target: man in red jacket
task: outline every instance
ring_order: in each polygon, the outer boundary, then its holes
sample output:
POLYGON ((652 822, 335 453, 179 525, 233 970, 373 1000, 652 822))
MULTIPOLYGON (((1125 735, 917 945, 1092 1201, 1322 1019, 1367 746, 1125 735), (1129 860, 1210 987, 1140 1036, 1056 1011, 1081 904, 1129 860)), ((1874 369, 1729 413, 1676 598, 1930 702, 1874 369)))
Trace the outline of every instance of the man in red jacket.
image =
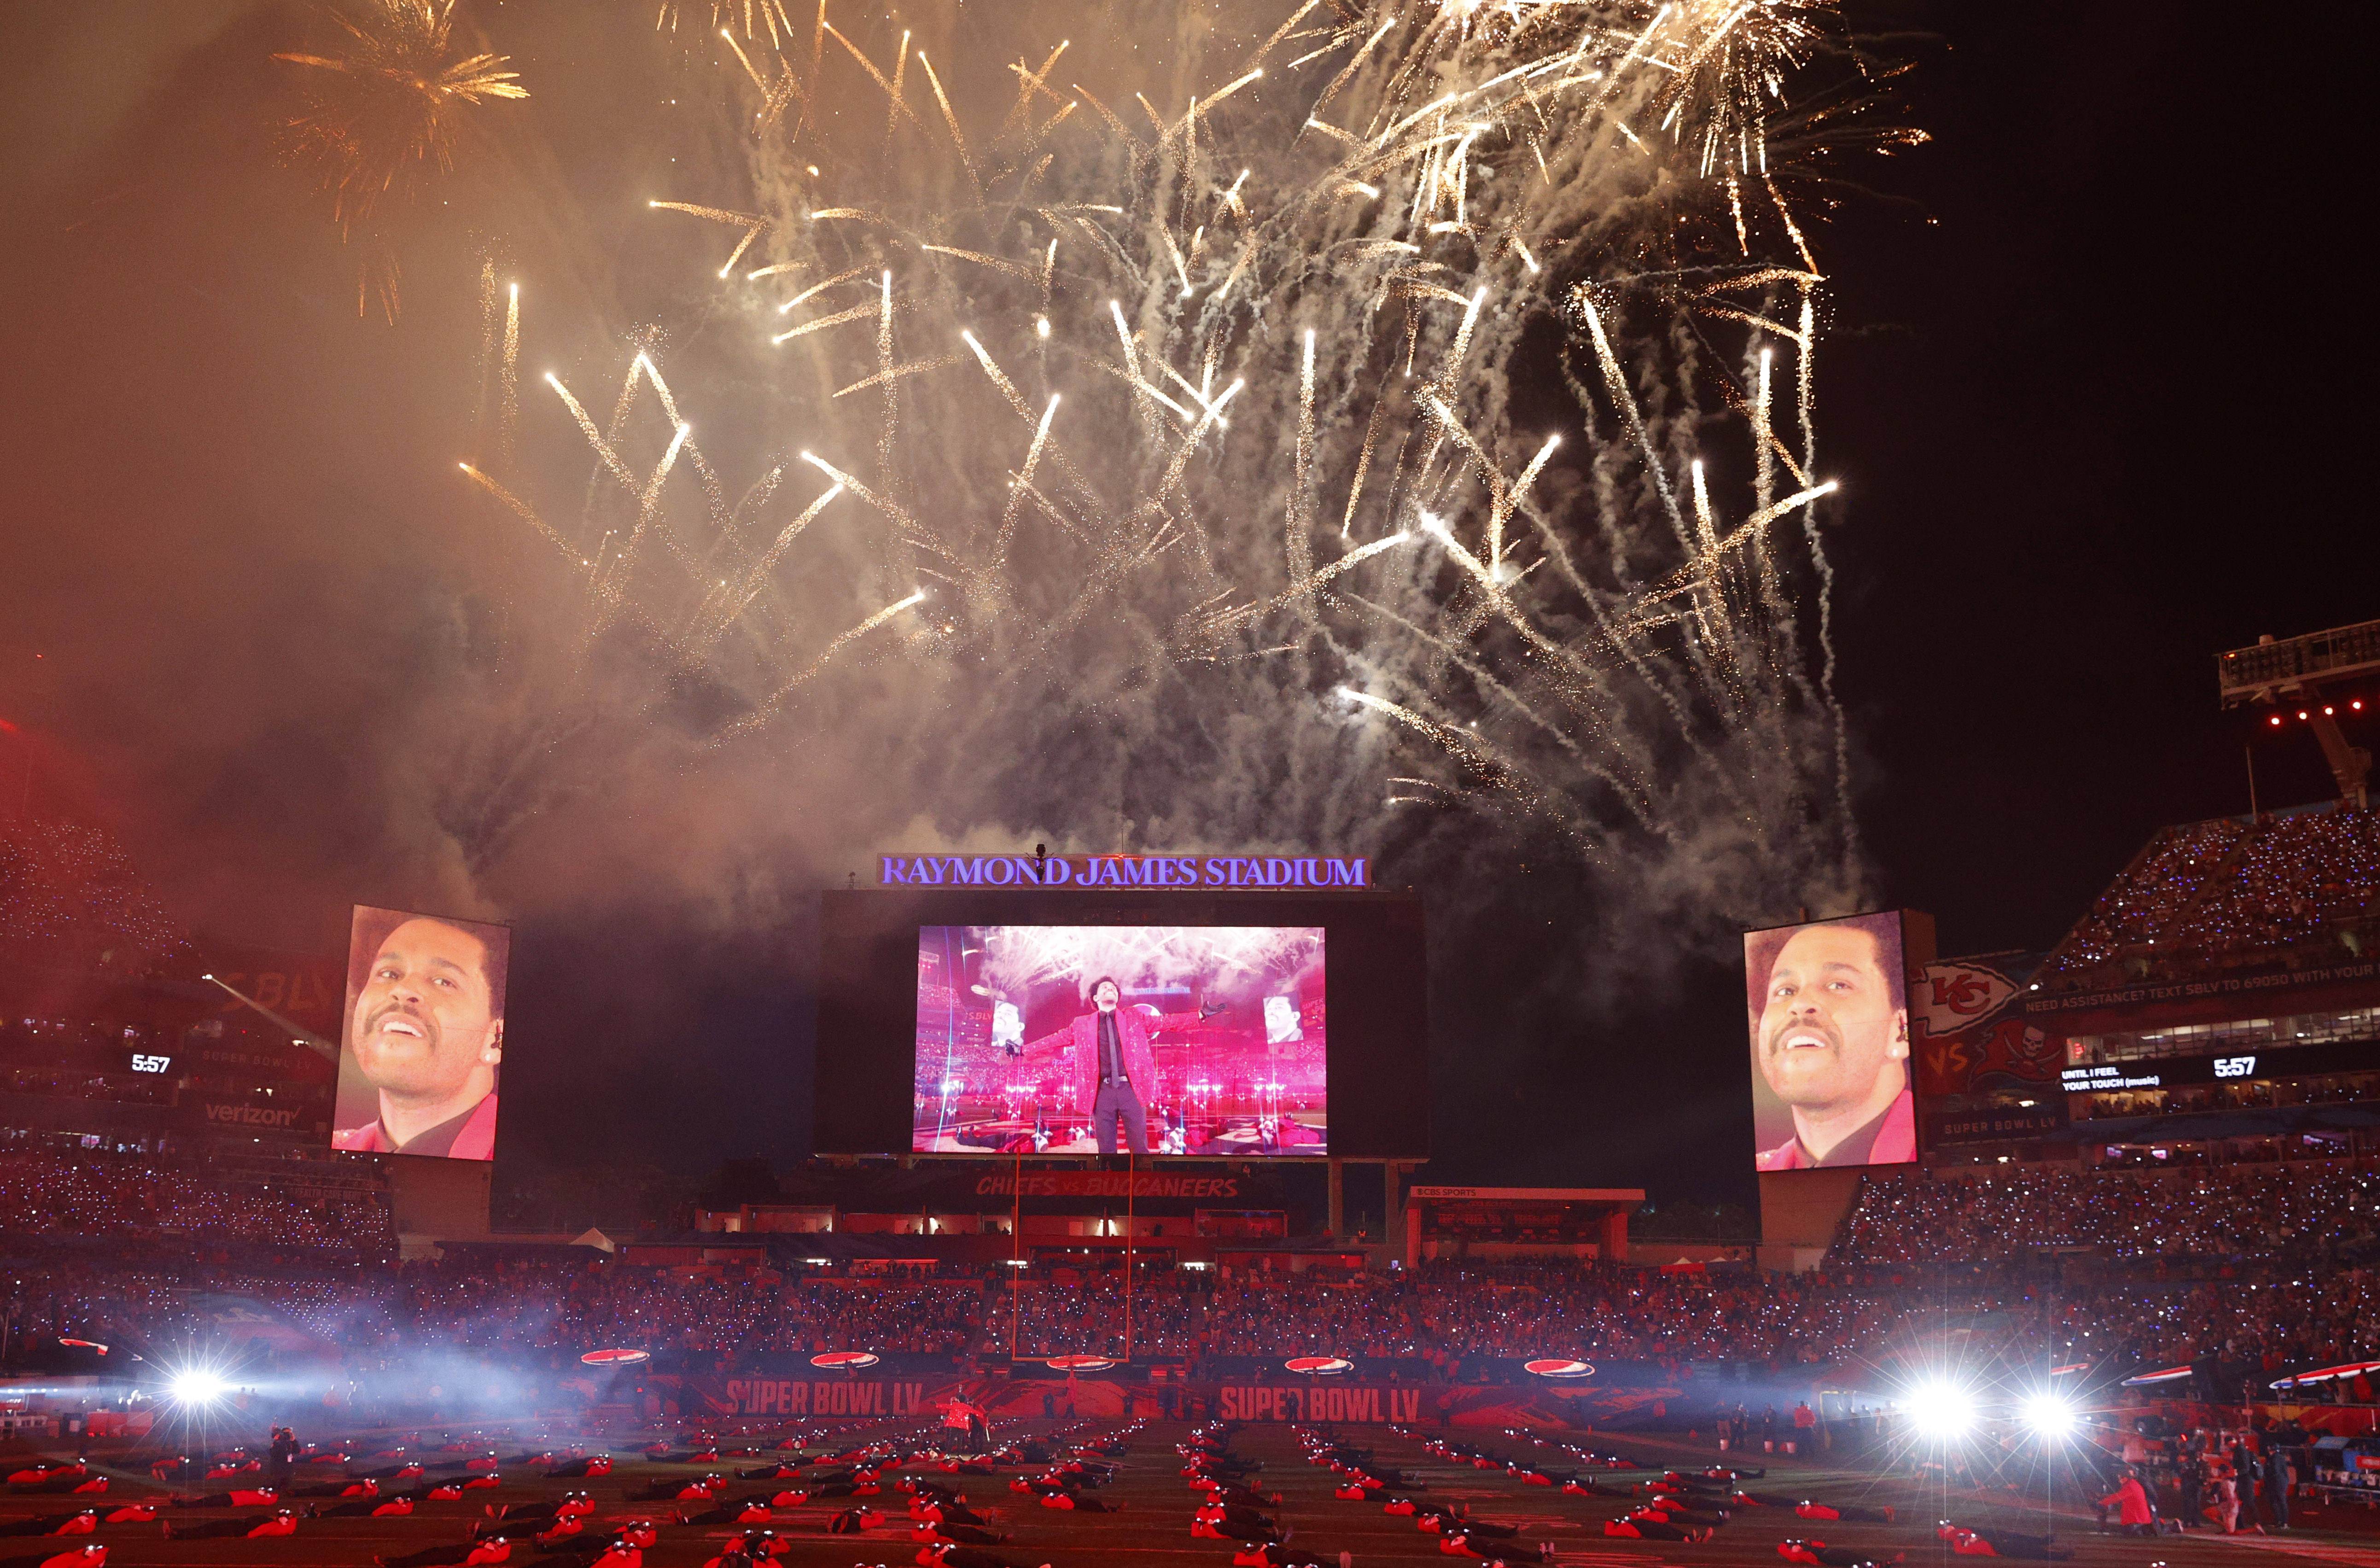
POLYGON ((1022 1047, 1023 1057, 1050 1061, 1076 1085, 1092 1087, 1089 1111, 1101 1155, 1115 1153, 1119 1119, 1132 1154, 1148 1153, 1147 1108, 1143 1096, 1159 1093, 1159 1075, 1148 1039, 1153 1031, 1191 1027, 1223 1010, 1220 1007, 1182 1014, 1153 1015, 1140 1010, 1121 1008, 1121 989, 1112 978, 1101 977, 1090 988, 1094 1011, 1022 1047))
POLYGON ((414 916, 387 932, 364 972, 349 1022, 346 1047, 362 1076, 377 1092, 377 1118, 361 1125, 334 1130, 334 1147, 342 1149, 492 1160, 498 1109, 495 1076, 502 1059, 506 952, 494 951, 504 928, 414 916))
POLYGON ((1759 1171, 1908 1162, 1915 1158, 1914 1111, 1908 1073, 1910 1028, 1896 917, 1886 915, 1810 924, 1795 931, 1775 956, 1753 1022, 1755 1062, 1769 1088, 1792 1110, 1795 1135, 1775 1149, 1758 1151, 1759 1171))
POLYGON ((2137 1472, 2127 1469, 2115 1491, 2100 1500, 2098 1506, 2102 1511, 2111 1508, 2118 1510, 2118 1524, 2122 1533, 2130 1535, 2150 1535, 2155 1531, 2155 1514, 2146 1492, 2137 1472))

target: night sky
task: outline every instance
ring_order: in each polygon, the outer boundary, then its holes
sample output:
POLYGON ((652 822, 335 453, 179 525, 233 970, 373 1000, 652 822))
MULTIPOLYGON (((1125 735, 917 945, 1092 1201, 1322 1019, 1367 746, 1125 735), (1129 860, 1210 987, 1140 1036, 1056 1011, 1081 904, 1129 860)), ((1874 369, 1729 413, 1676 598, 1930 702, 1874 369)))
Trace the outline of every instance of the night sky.
MULTIPOLYGON (((1829 526, 1841 695, 1851 716, 1859 825, 1881 898, 1935 913, 1945 954, 2046 946, 2158 825, 2246 809, 2248 744, 2264 807, 2307 803, 2330 793, 2313 737, 2217 711, 2212 661, 2222 649, 2380 615, 2364 477, 2371 398, 2357 314, 2369 15, 2317 6, 2277 34, 2162 6, 1854 6, 1852 20, 1914 67, 1890 91, 1930 144, 1876 162, 1812 238, 1831 276, 1819 383, 1826 467, 1845 487, 1829 526)), ((356 319, 356 257, 273 143, 290 69, 268 61, 314 26, 294 6, 76 3, 15 6, 0 62, 0 268, 10 367, 0 399, 13 460, 0 500, 0 790, 110 821, 200 937, 334 951, 350 900, 419 906, 456 884, 407 852, 419 826, 387 804, 441 706, 409 686, 437 649, 475 645, 456 585, 504 565, 458 549, 468 502, 452 484, 459 371, 470 358, 477 279, 464 218, 408 251, 399 324, 356 319)), ((798 866, 790 879, 651 876, 652 857, 533 841, 510 866, 512 902, 537 908, 516 940, 504 1159, 552 1165, 644 1160, 691 1173, 731 1153, 793 1159, 807 1148, 812 887, 854 869, 876 829, 809 838, 795 808, 711 825, 747 863, 798 866)), ((1536 984, 1571 893, 1519 877, 1479 915, 1433 884, 1436 1179, 1645 1185, 1659 1198, 1750 1197, 1739 973, 1715 947, 1591 1010, 1536 984)), ((602 207, 668 175, 669 120, 627 108, 629 68, 553 5, 517 0, 485 23, 536 90, 545 148, 510 171, 590 212, 600 237, 547 291, 636 303, 639 239, 602 207)), ((1482 840, 1480 876, 1528 851, 1482 840)))

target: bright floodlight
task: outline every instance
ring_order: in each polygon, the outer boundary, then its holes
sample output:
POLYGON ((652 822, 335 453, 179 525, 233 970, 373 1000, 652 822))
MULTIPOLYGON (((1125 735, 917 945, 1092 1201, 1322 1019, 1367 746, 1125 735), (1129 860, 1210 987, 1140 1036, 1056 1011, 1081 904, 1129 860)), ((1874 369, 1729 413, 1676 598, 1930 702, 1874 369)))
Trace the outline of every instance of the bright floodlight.
POLYGON ((2079 1423, 2079 1413, 2070 1401, 2053 1393, 2040 1393, 2033 1396, 2025 1402, 2022 1413, 2025 1425, 2037 1435, 2046 1439, 2060 1440, 2072 1435, 2079 1423))
POLYGON ((1922 1435, 1939 1440, 1950 1440, 1964 1435, 1974 1424, 1975 1413, 1973 1402, 1962 1391, 1947 1383, 1930 1383, 1913 1391, 1906 1397, 1912 1422, 1922 1435))
POLYGON ((168 1392, 172 1398, 180 1404, 197 1405, 209 1404, 220 1400, 228 1391, 228 1386, 221 1378, 211 1372, 202 1370, 190 1370, 176 1374, 168 1382, 168 1392))

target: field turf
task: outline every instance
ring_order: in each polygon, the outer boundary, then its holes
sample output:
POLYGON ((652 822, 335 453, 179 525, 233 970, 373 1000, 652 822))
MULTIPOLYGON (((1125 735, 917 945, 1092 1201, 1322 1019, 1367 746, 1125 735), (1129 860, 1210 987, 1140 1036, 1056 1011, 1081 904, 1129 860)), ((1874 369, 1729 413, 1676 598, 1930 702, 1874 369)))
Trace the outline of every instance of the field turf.
MULTIPOLYGON (((1908 1568, 1959 1564, 1935 1538, 1937 1519, 2040 1535, 2049 1524, 2040 1507, 1925 1489, 1908 1477, 1814 1463, 1769 1459, 1767 1477, 1744 1485, 1764 1495, 1895 1510, 1893 1523, 1815 1522, 1780 1507, 1739 1507, 1705 1544, 1609 1539, 1601 1525, 1629 1505, 1620 1499, 1575 1496, 1427 1453, 1420 1434, 1398 1435, 1384 1428, 1346 1427, 1341 1440, 1374 1452, 1374 1463, 1425 1480, 1424 1501, 1466 1505, 1474 1517, 1519 1526, 1520 1543, 1551 1542, 1554 1562, 1608 1568, 1775 1568, 1780 1540, 1815 1538, 1885 1561, 1903 1552, 1908 1568)), ((614 1442, 587 1443, 617 1460, 612 1476, 589 1481, 547 1480, 528 1466, 506 1466, 501 1488, 419 1506, 410 1518, 304 1520, 289 1538, 190 1541, 168 1539, 159 1523, 112 1525, 81 1538, 0 1538, 0 1568, 97 1540, 115 1568, 252 1564, 274 1568, 344 1568, 467 1538, 488 1503, 547 1501, 574 1488, 593 1493, 599 1521, 662 1520, 659 1544, 643 1554, 647 1568, 698 1568, 741 1530, 673 1523, 674 1504, 627 1501, 652 1480, 754 1465, 756 1459, 726 1456, 712 1464, 654 1463, 614 1442)), ((1124 1508, 1100 1514, 1050 1510, 1007 1489, 1014 1469, 992 1477, 927 1475, 958 1487, 1009 1540, 986 1550, 1016 1567, 1088 1568, 1126 1563, 1225 1568, 1234 1543, 1190 1536, 1194 1497, 1181 1474, 1185 1425, 1149 1422, 1134 1434, 1115 1482, 1090 1494, 1124 1508)), ((1358 1565, 1460 1562, 1410 1519, 1384 1513, 1379 1496, 1362 1501, 1334 1499, 1335 1475, 1308 1462, 1289 1426, 1247 1426, 1230 1435, 1232 1453, 1264 1465, 1250 1485, 1283 1499, 1271 1512, 1294 1532, 1289 1548, 1335 1564, 1343 1549, 1358 1565)), ((2344 1568, 2380 1568, 2380 1552, 2359 1511, 2301 1512, 2290 1535, 2223 1538, 2200 1534, 2143 1539, 2095 1533, 2090 1519, 2069 1511, 2057 1520, 2056 1537, 2076 1568, 2192 1568, 2312 1558, 2344 1568)), ((886 1524, 860 1537, 823 1534, 824 1520, 843 1501, 778 1511, 772 1525, 789 1543, 786 1568, 917 1562, 904 1495, 888 1485, 876 1500, 886 1524)), ((1541 1447, 1529 1435, 1458 1429, 1451 1438, 1560 1471, 1580 1467, 1558 1444, 1565 1440, 1633 1456, 1648 1469, 1582 1471, 1601 1487, 1626 1487, 1670 1466, 1696 1470, 1721 1458, 1710 1445, 1620 1438, 1552 1439, 1541 1447)), ((93 1502, 114 1505, 166 1493, 145 1471, 152 1453, 91 1459, 113 1481, 104 1498, 21 1494, 0 1497, 0 1525, 93 1502)), ((1038 1434, 1050 1424, 1032 1421, 1001 1431, 1002 1439, 1038 1434)), ((521 1542, 507 1568, 540 1562, 541 1553, 521 1542)), ((208 1509, 163 1515, 202 1522, 232 1515, 208 1509)), ((903 1433, 887 1427, 856 1429, 847 1440, 903 1433)), ((726 1494, 739 1497, 763 1486, 730 1479, 726 1494)), ((1114 1429, 1111 1422, 1077 1428, 1093 1439, 1114 1429)), ((491 1438, 489 1447, 517 1453, 519 1442, 491 1438)), ((301 1478, 322 1479, 327 1467, 302 1468, 301 1478)))

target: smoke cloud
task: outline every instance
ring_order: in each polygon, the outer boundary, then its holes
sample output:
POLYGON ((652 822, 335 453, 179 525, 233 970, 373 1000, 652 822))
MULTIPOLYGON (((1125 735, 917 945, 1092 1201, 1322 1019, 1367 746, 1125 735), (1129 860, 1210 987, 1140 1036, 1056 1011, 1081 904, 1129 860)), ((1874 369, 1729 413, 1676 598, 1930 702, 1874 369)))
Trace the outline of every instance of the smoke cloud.
MULTIPOLYGON (((663 1082, 654 1054, 710 1016, 719 1067, 788 1077, 815 888, 867 870, 877 849, 1359 853, 1429 896, 1454 1128, 1478 1124, 1469 1097, 1548 1071, 1539 1053, 1668 1006, 1746 923, 1857 906, 1869 885, 1847 814, 1849 750, 1827 687, 1821 483, 1804 374, 1818 290, 1792 224, 1793 147, 1741 134, 1760 69, 1824 71, 1822 34, 1724 35, 1732 7, 1547 6, 1525 25, 1433 6, 1082 7, 1036 2, 916 19, 861 6, 725 45, 687 5, 674 30, 613 6, 466 11, 533 95, 485 113, 443 205, 388 225, 406 303, 395 325, 352 319, 355 267, 272 137, 293 88, 265 59, 320 24, 261 6, 184 44, 180 73, 85 128, 77 199, 130 186, 134 210, 13 242, 10 271, 72 302, 30 351, 49 408, 10 394, 49 452, 11 527, 79 519, 33 585, 63 604, 25 629, 76 671, 36 716, 83 746, 162 879, 208 919, 303 946, 347 899, 512 919, 523 929, 518 1012, 548 997, 550 1085, 569 1125, 635 1136, 625 1101, 685 1112, 716 1090, 663 1082), (1738 74, 1655 68, 1715 48, 1738 74), (691 950, 712 999, 674 999, 691 950)), ((793 1147, 802 1095, 759 1111, 718 1108, 682 1141, 793 1147)))

